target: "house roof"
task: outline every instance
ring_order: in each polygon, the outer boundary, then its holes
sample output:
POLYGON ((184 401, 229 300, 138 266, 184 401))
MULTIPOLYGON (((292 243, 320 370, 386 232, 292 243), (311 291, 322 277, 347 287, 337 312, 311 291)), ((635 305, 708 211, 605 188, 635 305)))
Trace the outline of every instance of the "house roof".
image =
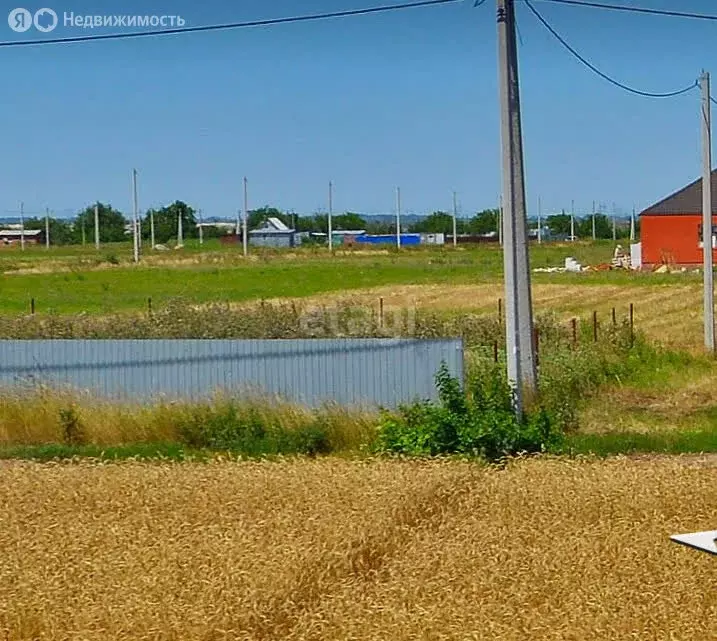
MULTIPOLYGON (((643 211, 639 216, 648 215, 693 215, 702 213, 702 178, 699 178, 683 188, 677 191, 643 211)), ((712 171, 711 177, 712 199, 712 208, 713 212, 717 211, 717 169, 712 171)))
POLYGON ((294 233, 294 231, 287 226, 279 219, 275 217, 270 217, 264 222, 262 227, 249 231, 250 234, 294 233))
POLYGON ((0 236, 9 237, 15 237, 20 238, 23 236, 27 237, 31 237, 36 236, 42 233, 42 230, 37 229, 35 230, 24 230, 8 229, 0 229, 0 236))
POLYGON ((267 223, 277 231, 290 231, 289 227, 284 224, 279 218, 273 217, 267 218, 267 223))

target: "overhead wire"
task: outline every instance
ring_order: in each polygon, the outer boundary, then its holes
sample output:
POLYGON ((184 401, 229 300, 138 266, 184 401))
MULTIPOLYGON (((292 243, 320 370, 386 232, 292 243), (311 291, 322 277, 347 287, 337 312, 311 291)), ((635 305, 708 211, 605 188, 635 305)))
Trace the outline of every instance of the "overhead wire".
POLYGON ((705 14, 664 9, 654 9, 643 7, 639 7, 600 2, 589 0, 537 0, 535 1, 574 6, 607 10, 670 17, 696 19, 712 21, 717 21, 717 15, 705 14))
POLYGON ((644 97, 661 98, 675 97, 689 92, 699 86, 699 82, 696 80, 690 85, 679 90, 661 93, 650 92, 637 89, 615 79, 599 69, 583 56, 564 39, 540 13, 533 5, 530 0, 523 0, 523 2, 539 21, 558 41, 561 45, 565 48, 580 62, 596 74, 613 85, 630 93, 644 97))
POLYGON ((324 20, 389 12, 462 2, 464 0, 413 0, 413 1, 390 5, 379 6, 366 8, 296 16, 264 19, 249 21, 189 27, 183 27, 136 32, 92 35, 61 38, 53 38, 11 41, 0 41, 0 48, 24 46, 63 44, 94 41, 129 39, 225 30, 324 20))

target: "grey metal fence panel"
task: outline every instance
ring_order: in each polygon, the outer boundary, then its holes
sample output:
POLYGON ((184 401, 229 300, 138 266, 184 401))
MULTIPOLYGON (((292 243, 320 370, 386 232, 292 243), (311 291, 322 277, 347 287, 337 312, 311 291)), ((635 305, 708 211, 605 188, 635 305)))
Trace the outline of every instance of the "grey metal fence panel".
POLYGON ((328 401, 351 405, 395 407, 399 404, 417 399, 436 399, 435 375, 443 361, 451 373, 463 381, 463 345, 460 339, 419 340, 415 339, 293 339, 284 340, 0 340, 0 388, 43 385, 53 388, 68 388, 85 391, 110 399, 145 401, 159 398, 197 400, 221 393, 237 396, 249 393, 276 396, 297 403, 316 406, 328 401))

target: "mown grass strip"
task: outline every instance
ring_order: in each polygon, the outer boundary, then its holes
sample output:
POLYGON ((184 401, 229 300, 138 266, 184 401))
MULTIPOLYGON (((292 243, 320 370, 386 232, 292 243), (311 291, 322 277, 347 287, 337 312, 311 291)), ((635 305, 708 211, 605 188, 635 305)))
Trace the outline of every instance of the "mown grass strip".
POLYGON ((138 460, 162 460, 173 461, 200 460, 208 458, 205 452, 189 449, 179 443, 139 444, 135 444, 107 447, 93 445, 75 446, 53 443, 39 445, 26 445, 0 448, 0 460, 20 459, 44 462, 59 460, 68 460, 76 458, 116 461, 133 459, 138 460))
POLYGON ((717 426, 701 430, 688 430, 658 431, 647 433, 621 432, 609 432, 601 434, 576 434, 568 437, 557 453, 572 455, 590 454, 600 456, 608 456, 634 454, 688 454, 717 453, 717 426))

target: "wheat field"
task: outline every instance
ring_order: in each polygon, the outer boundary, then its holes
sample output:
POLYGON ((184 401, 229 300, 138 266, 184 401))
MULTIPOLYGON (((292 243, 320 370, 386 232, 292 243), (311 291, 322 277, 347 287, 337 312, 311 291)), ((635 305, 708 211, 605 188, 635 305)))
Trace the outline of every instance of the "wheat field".
POLYGON ((0 539, 0 637, 9 641, 37 639, 92 640, 233 640, 324 639, 417 640, 634 639, 707 640, 717 638, 717 575, 714 557, 670 543, 669 534, 715 528, 717 460, 692 457, 570 461, 551 459, 517 461, 500 470, 468 462, 289 460, 282 462, 140 463, 102 464, 85 461, 67 464, 2 463, 0 539))
MULTIPOLYGON (((617 318, 627 318, 630 304, 634 304, 636 328, 649 338, 674 348, 691 350, 701 348, 703 336, 702 315, 702 285, 697 282, 682 283, 678 278, 674 283, 665 283, 635 285, 594 283, 589 282, 553 284, 537 283, 532 286, 535 313, 556 313, 567 321, 575 316, 589 322, 594 311, 598 312, 599 322, 607 324, 611 322, 612 307, 616 309, 617 318)), ((378 301, 382 298, 386 310, 419 308, 424 309, 454 311, 458 310, 497 314, 499 300, 505 296, 502 282, 476 284, 449 284, 393 285, 353 291, 348 296, 344 293, 331 293, 302 298, 305 305, 337 305, 343 302, 378 307, 378 301)), ((269 302, 288 302, 289 298, 276 298, 269 302)))

